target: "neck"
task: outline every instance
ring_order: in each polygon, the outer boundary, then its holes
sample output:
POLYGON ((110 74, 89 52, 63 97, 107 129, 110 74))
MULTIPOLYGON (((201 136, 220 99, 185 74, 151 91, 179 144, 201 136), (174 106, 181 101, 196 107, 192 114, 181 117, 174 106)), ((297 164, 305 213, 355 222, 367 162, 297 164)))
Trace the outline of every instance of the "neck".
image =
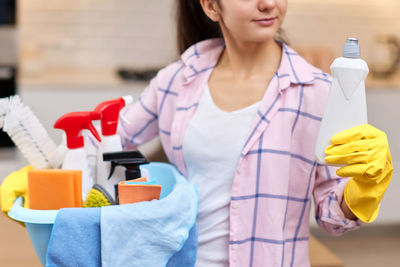
POLYGON ((224 36, 225 43, 226 47, 221 56, 220 61, 218 64, 220 68, 226 70, 231 75, 233 80, 247 80, 259 75, 272 74, 272 75, 276 72, 280 65, 282 50, 279 44, 272 39, 265 42, 247 42, 234 40, 228 36, 224 36))

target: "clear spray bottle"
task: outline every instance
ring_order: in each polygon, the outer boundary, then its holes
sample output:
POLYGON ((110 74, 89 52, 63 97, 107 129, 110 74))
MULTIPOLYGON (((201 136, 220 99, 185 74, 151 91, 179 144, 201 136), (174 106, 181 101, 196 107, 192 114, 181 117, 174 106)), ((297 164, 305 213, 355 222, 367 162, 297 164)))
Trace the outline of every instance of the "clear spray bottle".
POLYGON ((94 120, 100 119, 100 114, 96 112, 72 112, 64 115, 57 120, 54 125, 54 128, 61 129, 65 131, 67 139, 67 145, 68 149, 62 165, 62 169, 82 170, 82 199, 86 199, 88 193, 94 184, 95 182, 95 178, 90 172, 88 163, 86 150, 84 148, 84 139, 80 132, 84 129, 88 129, 99 142, 102 140, 91 122, 94 120))
POLYGON ((123 173, 123 169, 118 169, 115 174, 109 176, 111 167, 110 162, 105 162, 103 159, 103 153, 110 152, 121 152, 122 150, 121 137, 117 133, 117 128, 121 109, 127 105, 133 102, 133 98, 130 96, 125 96, 120 98, 103 102, 98 105, 95 109, 101 116, 101 127, 102 141, 99 145, 97 153, 97 183, 108 192, 111 196, 115 196, 115 187, 114 185, 124 179, 123 173))

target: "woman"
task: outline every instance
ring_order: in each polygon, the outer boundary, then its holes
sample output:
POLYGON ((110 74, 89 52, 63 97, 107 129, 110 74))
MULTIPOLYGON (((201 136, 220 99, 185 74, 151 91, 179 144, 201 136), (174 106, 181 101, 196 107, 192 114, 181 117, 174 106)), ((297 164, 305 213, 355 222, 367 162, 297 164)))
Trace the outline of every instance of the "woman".
MULTIPOLYGON (((358 172, 344 168, 338 173, 347 178, 335 176, 336 168, 317 164, 314 155, 315 144, 331 82, 331 78, 325 73, 310 65, 283 41, 276 38, 286 14, 288 0, 179 0, 178 5, 178 46, 182 54, 180 59, 161 70, 151 82, 137 103, 126 108, 123 113, 130 123, 121 122, 120 132, 126 148, 135 147, 159 135, 168 158, 190 181, 198 186, 200 203, 197 219, 199 245, 196 266, 309 266, 308 250, 310 201, 313 194, 316 205, 316 218, 319 225, 330 234, 336 235, 359 228, 360 221, 354 213, 361 214, 356 204, 349 208, 349 196, 343 202, 344 188, 360 203, 364 195, 353 189, 361 181, 391 181, 391 160, 386 138, 384 133, 368 125, 343 132, 328 152, 328 162, 358 165, 358 172), (381 146, 387 153, 372 152, 376 168, 381 171, 365 174, 371 161, 361 159, 357 151, 376 147, 377 139, 381 140, 381 146), (353 148, 349 153, 342 154, 343 146, 353 148), (371 145, 360 143, 360 139, 366 139, 371 145), (353 181, 353 187, 345 187, 349 180, 353 181)), ((373 214, 367 218, 375 216, 379 200, 368 206, 373 214)))

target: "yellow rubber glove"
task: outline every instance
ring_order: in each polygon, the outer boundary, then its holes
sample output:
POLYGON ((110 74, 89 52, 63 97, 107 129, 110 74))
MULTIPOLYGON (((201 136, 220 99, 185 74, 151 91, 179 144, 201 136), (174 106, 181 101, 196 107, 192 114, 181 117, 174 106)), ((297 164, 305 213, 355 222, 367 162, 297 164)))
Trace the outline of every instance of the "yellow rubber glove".
POLYGON ((27 166, 17 171, 13 172, 5 178, 1 185, 0 190, 1 209, 6 215, 11 208, 16 198, 20 196, 24 197, 24 207, 27 208, 29 207, 27 195, 27 189, 28 171, 34 168, 30 166, 27 166))
POLYGON ((344 198, 348 207, 361 221, 369 223, 375 220, 379 211, 380 203, 392 177, 393 167, 387 138, 385 133, 368 124, 364 124, 339 133, 333 136, 331 140, 332 145, 326 148, 325 152, 327 156, 325 159, 327 163, 336 164, 344 164, 347 165, 337 170, 337 175, 343 177, 351 177, 344 190, 344 198))

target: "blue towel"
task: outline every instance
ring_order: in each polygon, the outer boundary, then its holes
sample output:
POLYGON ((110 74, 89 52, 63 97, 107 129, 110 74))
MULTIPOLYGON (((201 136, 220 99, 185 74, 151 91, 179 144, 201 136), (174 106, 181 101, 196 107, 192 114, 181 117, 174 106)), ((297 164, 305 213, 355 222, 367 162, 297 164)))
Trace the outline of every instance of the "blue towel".
POLYGON ((147 266, 156 267, 163 267, 194 266, 197 250, 197 230, 195 222, 197 212, 198 200, 197 192, 195 187, 189 183, 178 181, 171 193, 161 200, 146 201, 133 204, 127 204, 111 207, 102 207, 101 216, 101 238, 102 242, 101 253, 102 267, 128 266, 137 267, 147 266))
POLYGON ((47 266, 67 267, 74 266, 96 267, 101 266, 100 231, 100 208, 67 208, 59 210, 52 231, 46 257, 47 266))

